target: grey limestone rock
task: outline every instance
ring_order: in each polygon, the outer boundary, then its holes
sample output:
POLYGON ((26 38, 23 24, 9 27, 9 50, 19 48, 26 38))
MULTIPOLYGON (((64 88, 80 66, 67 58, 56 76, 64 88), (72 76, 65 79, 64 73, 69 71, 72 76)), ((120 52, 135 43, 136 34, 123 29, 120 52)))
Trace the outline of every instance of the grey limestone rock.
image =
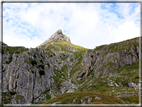
MULTIPOLYGON (((80 59, 76 58, 76 53, 74 52, 78 51, 75 48, 71 47, 64 47, 69 51, 65 52, 60 52, 62 51, 57 52, 46 50, 41 49, 40 47, 36 48, 31 48, 27 51, 18 54, 14 53, 12 55, 9 51, 5 51, 2 57, 3 59, 2 69, 3 77, 3 92, 9 92, 7 91, 16 92, 16 95, 20 95, 24 97, 21 99, 12 98, 12 102, 13 104, 17 103, 17 102, 22 104, 37 102, 44 98, 45 96, 43 94, 45 91, 50 90, 49 93, 53 99, 57 96, 56 95, 62 94, 66 92, 69 93, 78 90, 79 86, 83 85, 83 82, 80 84, 77 83, 83 80, 86 81, 85 78, 88 78, 89 76, 94 74, 94 78, 105 77, 110 76, 108 77, 113 77, 117 76, 117 69, 120 67, 129 66, 139 61, 139 47, 137 46, 132 45, 130 49, 121 50, 121 51, 112 52, 109 50, 110 46, 104 46, 104 47, 97 50, 89 50, 83 51, 82 56, 78 56, 82 58, 83 59, 80 59), (10 63, 6 63, 8 62, 10 57, 12 57, 12 61, 10 63), (70 52, 70 50, 74 50, 74 51, 70 52), (113 70, 113 72, 109 71, 113 70), (64 69, 62 68, 65 67, 64 69), (57 77, 59 76, 60 78, 57 77)), ((63 35, 62 31, 58 29, 58 31, 42 44, 41 45, 47 44, 47 43, 52 41, 63 40, 69 42, 70 42, 70 40, 67 36, 63 35)), ((92 99, 93 98, 88 98, 82 99, 81 100, 81 104, 91 103, 92 99)), ((135 83, 129 82, 127 84, 128 86, 133 88, 138 89, 138 87, 135 83)), ((122 86, 121 82, 117 84, 115 82, 111 82, 106 85, 113 86, 122 86)), ((99 85, 99 81, 92 84, 95 85, 99 85)), ((102 99, 96 96, 95 99, 101 100, 102 99)), ((118 49, 125 47, 126 46, 119 46, 118 49)), ((3 45, 3 47, 7 47, 7 45, 3 45)), ((54 103, 55 104, 59 102, 54 103)), ((116 48, 115 46, 114 49, 116 48)))
MULTIPOLYGON (((105 47, 99 50, 93 51, 95 50, 90 51, 86 51, 85 53, 81 64, 82 64, 82 69, 83 69, 81 73, 79 75, 80 78, 86 77, 90 71, 94 71, 94 78, 102 77, 106 77, 107 75, 111 76, 115 76, 114 75, 113 73, 109 73, 110 70, 114 70, 120 68, 118 67, 123 67, 127 65, 129 66, 137 62, 138 60, 139 62, 139 49, 138 47, 134 47, 134 45, 132 45, 129 51, 127 50, 125 51, 121 50, 123 51, 113 52, 107 52, 109 48, 107 48, 104 46, 105 47), (105 53, 107 54, 104 54, 105 53)), ((122 46, 119 47, 122 48, 122 46)))
MULTIPOLYGON (((42 59, 41 54, 43 54, 43 52, 40 48, 37 52, 36 49, 31 49, 28 51, 24 52, 17 57, 16 54, 13 54, 12 58, 12 62, 10 64, 6 64, 6 63, 4 60, 3 65, 3 92, 11 91, 12 92, 17 92, 15 93, 23 96, 25 100, 17 100, 18 102, 23 103, 31 103, 44 92, 47 90, 49 90, 51 86, 54 82, 53 78, 50 77, 56 76, 55 75, 53 71, 48 65, 43 65, 44 69, 38 67, 42 64, 40 61, 42 59), (44 71, 44 75, 40 75, 39 72, 39 71, 43 70, 44 71), (29 62, 32 61, 36 62, 36 64, 32 65, 33 64, 29 62), (32 57, 35 55, 37 57, 32 57)), ((56 61, 53 59, 49 62, 53 63, 56 61)), ((5 55, 2 57, 9 56, 5 54, 5 55)), ((13 104, 14 102, 16 100, 13 100, 13 104)), ((8 57, 4 58, 6 59, 8 57)), ((46 61, 45 62, 46 64, 46 61)))
POLYGON ((17 97, 15 97, 20 95, 15 95, 15 96, 12 100, 12 104, 25 104, 26 102, 24 97, 23 96, 17 97))
POLYGON ((85 97, 80 100, 81 102, 81 104, 87 104, 92 103, 90 102, 94 99, 88 96, 87 96, 85 97))
POLYGON ((41 46, 47 44, 49 43, 47 42, 57 41, 61 40, 64 41, 71 42, 69 37, 68 37, 63 34, 61 29, 58 30, 48 39, 39 46, 41 46))
POLYGON ((127 83, 128 87, 133 87, 131 88, 139 89, 139 85, 136 85, 136 83, 130 82, 131 83, 127 83))
POLYGON ((8 89, 7 91, 8 87, 7 88, 8 84, 7 81, 5 77, 3 77, 3 88, 2 86, 3 90, 2 88, 3 92, 8 92, 8 89))

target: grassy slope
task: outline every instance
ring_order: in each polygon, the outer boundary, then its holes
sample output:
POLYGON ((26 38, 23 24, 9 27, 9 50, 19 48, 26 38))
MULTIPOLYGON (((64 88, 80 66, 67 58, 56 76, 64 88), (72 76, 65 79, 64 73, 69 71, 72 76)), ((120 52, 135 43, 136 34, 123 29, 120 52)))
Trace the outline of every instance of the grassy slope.
MULTIPOLYGON (((92 70, 90 73, 90 75, 81 81, 72 81, 73 83, 78 84, 82 84, 80 88, 79 86, 79 94, 78 92, 74 93, 70 93, 72 95, 70 96, 74 96, 74 97, 80 95, 81 97, 79 98, 78 96, 78 99, 82 98, 84 95, 82 94, 88 93, 88 92, 93 94, 97 92, 99 95, 115 97, 114 98, 115 101, 111 102, 112 101, 107 99, 107 102, 105 99, 101 101, 97 102, 93 101, 90 103, 96 103, 94 104, 100 103, 100 104, 104 103, 108 104, 107 103, 111 104, 111 103, 115 104, 116 103, 121 103, 118 101, 123 100, 124 102, 122 103, 126 103, 130 104, 134 103, 135 104, 139 103, 139 97, 137 96, 123 97, 115 98, 116 95, 131 94, 138 94, 138 90, 137 92, 134 88, 132 88, 125 86, 121 86, 117 87, 116 85, 112 86, 108 86, 108 82, 109 84, 110 80, 113 81, 118 84, 120 82, 123 84, 130 82, 134 82, 134 83, 138 84, 139 80, 139 73, 138 75, 139 67, 139 61, 134 64, 130 66, 127 65, 123 67, 119 67, 118 69, 114 69, 114 71, 110 71, 110 72, 114 72, 115 71, 121 77, 113 77, 109 78, 109 77, 93 79, 94 74, 92 70)), ((107 49, 107 50, 104 54, 105 56, 108 52, 111 53, 116 52, 120 52, 126 50, 130 50, 130 49, 133 44, 135 48, 140 45, 138 43, 139 38, 135 38, 133 39, 117 43, 115 43, 108 45, 103 45, 98 47, 93 50, 94 52, 98 50, 107 49)), ((75 72, 81 70, 81 67, 79 66, 82 60, 82 55, 80 54, 83 54, 84 50, 85 49, 81 48, 82 49, 84 49, 81 51, 76 52, 76 57, 78 60, 78 61, 72 69, 71 72, 71 77, 74 77, 75 72)), ((61 100, 64 104, 68 103, 68 102, 72 103, 73 97, 69 97, 67 98, 69 99, 61 99, 67 94, 68 95, 69 93, 65 93, 65 94, 61 95, 56 98, 50 100, 45 103, 51 103, 56 102, 61 100)), ((62 42, 57 42, 56 45, 60 45, 64 47, 62 47, 63 50, 65 45, 63 45, 59 44, 62 42)), ((109 66, 112 64, 110 63, 104 66, 109 66)), ((74 102, 77 103, 81 103, 79 102, 74 102)))
POLYGON ((102 45, 95 48, 94 51, 103 49, 108 48, 110 49, 106 52, 108 53, 109 52, 114 53, 112 52, 117 52, 126 50, 130 50, 130 49, 132 45, 137 46, 139 46, 139 37, 135 37, 137 38, 130 39, 128 40, 115 43, 112 43, 108 45, 102 45))
MULTIPOLYGON (((120 97, 119 99, 115 97, 116 93, 121 94, 138 94, 138 91, 135 91, 134 88, 130 88, 126 86, 124 87, 116 87, 115 85, 111 87, 107 85, 108 81, 111 80, 115 81, 117 83, 122 82, 122 79, 124 83, 132 81, 130 82, 138 83, 139 77, 138 73, 134 73, 137 72, 139 69, 139 62, 136 63, 130 66, 119 67, 119 68, 114 71, 118 71, 118 75, 120 75, 122 76, 118 78, 112 77, 108 79, 108 77, 104 78, 101 78, 93 79, 94 74, 92 70, 89 75, 89 76, 84 79, 81 81, 75 81, 75 79, 71 80, 76 84, 82 84, 81 88, 80 86, 79 88, 79 92, 71 93, 66 93, 55 98, 47 101, 46 103, 51 103, 59 101, 62 99, 62 103, 71 103, 75 96, 78 99, 80 99, 88 95, 93 98, 95 96, 91 96, 94 95, 94 94, 103 99, 101 100, 94 100, 90 103, 93 103, 98 104, 98 103, 102 104, 113 103, 113 104, 120 103, 138 103, 138 96, 124 97, 120 97), (63 99, 68 96, 72 96, 70 97, 67 98, 69 99, 63 99), (112 102, 113 101, 108 99, 110 99, 110 98, 115 100, 112 102), (125 89, 125 91, 123 90, 120 89, 125 89), (123 100, 124 102, 120 101, 123 100)), ((91 50, 73 44, 65 41, 56 41, 52 42, 51 42, 47 45, 42 46, 41 48, 46 50, 50 52, 55 54, 59 52, 64 52, 64 53, 68 52, 71 53, 75 53, 76 59, 78 60, 72 68, 72 69, 69 76, 74 77, 76 76, 75 73, 80 70, 81 70, 81 68, 80 64, 83 58, 83 56, 82 56, 86 50, 91 50), (74 52, 73 50, 74 48, 74 52)), ((126 41, 108 45, 103 45, 98 47, 93 50, 94 52, 98 50, 108 50, 103 54, 106 55, 109 51, 110 53, 117 52, 118 52, 126 50, 130 50, 130 48, 133 44, 135 48, 137 45, 138 47, 138 41, 137 43, 138 38, 134 38, 134 39, 126 41)), ((10 52, 11 57, 10 58, 8 63, 10 63, 11 62, 13 53, 17 53, 18 54, 28 50, 27 48, 21 47, 11 47, 7 46, 9 47, 5 47, 2 49, 6 52, 10 52)), ((53 72, 57 75, 55 78, 56 81, 60 81, 60 82, 65 80, 63 78, 63 80, 59 77, 66 75, 67 67, 68 66, 63 67, 61 71, 55 71, 53 72)), ((75 103, 80 103, 79 100, 77 100, 75 103)), ((110 64, 106 65, 109 66, 109 65, 110 64)), ((61 59, 64 60, 66 59, 61 59)))
POLYGON ((54 52, 65 52, 63 53, 70 52, 82 51, 85 50, 83 51, 88 50, 86 48, 72 44, 72 43, 65 41, 52 41, 54 42, 49 42, 48 44, 40 46, 42 47, 40 48, 47 50, 51 52, 51 50, 54 50, 54 52))
POLYGON ((90 92, 92 93, 88 92, 76 92, 72 93, 65 93, 61 95, 57 96, 57 97, 47 101, 48 102, 43 103, 46 104, 51 104, 58 101, 61 101, 62 104, 80 104, 81 102, 80 98, 81 99, 87 102, 88 98, 90 97, 92 98, 92 102, 89 104, 101 104, 99 103, 103 104, 107 104, 109 103, 118 104, 123 103, 122 101, 112 96, 101 94, 93 92, 94 93, 90 92))
MULTIPOLYGON (((8 53, 10 54, 9 59, 10 60, 5 63, 10 64, 12 60, 12 56, 14 53, 19 54, 20 54, 25 51, 28 51, 29 49, 21 46, 17 47, 8 46, 6 47, 2 47, 2 54, 9 52, 8 53)), ((4 44, 3 43, 3 45, 4 45, 4 44)))

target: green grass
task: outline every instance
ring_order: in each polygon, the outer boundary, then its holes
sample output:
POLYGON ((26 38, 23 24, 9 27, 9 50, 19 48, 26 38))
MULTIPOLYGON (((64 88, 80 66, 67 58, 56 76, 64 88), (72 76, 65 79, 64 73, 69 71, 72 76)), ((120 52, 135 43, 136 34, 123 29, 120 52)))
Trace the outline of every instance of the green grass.
POLYGON ((51 53, 52 51, 52 53, 61 52, 65 52, 63 53, 70 52, 74 52, 84 50, 89 50, 89 49, 79 46, 78 46, 66 41, 54 41, 52 42, 47 43, 49 44, 43 45, 42 44, 41 48, 44 49, 51 53), (58 48, 59 46, 60 48, 61 49, 58 48), (75 49, 75 51, 72 50, 75 49), (49 46, 47 47, 45 46, 49 46), (46 47, 46 49, 44 48, 46 47))
POLYGON ((9 52, 10 56, 9 57, 9 61, 6 61, 7 64, 10 64, 12 60, 12 57, 14 53, 19 54, 25 52, 23 51, 28 51, 29 49, 24 47, 20 47, 19 45, 19 47, 15 47, 7 46, 8 47, 3 47, 2 50, 3 55, 4 53, 9 52))
POLYGON ((110 62, 105 65, 103 67, 111 66, 117 64, 113 62, 110 62))
POLYGON ((101 50, 101 49, 106 47, 108 45, 100 45, 102 46, 97 46, 93 51, 101 50))
POLYGON ((126 83, 131 82, 138 83, 139 81, 139 77, 138 79, 139 75, 139 61, 137 61, 137 62, 129 66, 130 65, 123 66, 125 67, 120 67, 117 69, 116 69, 118 72, 118 76, 119 74, 121 76, 118 81, 118 78, 116 78, 117 82, 116 80, 117 83, 121 81, 123 82, 121 83, 126 83))
POLYGON ((125 50, 129 51, 131 48, 133 44, 135 51, 136 49, 136 47, 139 46, 139 42, 137 41, 139 41, 139 37, 138 37, 128 40, 116 43, 108 44, 110 45, 103 45, 99 46, 94 49, 93 48, 93 52, 97 51, 97 50, 101 51, 102 49, 104 51, 103 56, 104 56, 109 53, 120 52, 124 51, 125 50))
POLYGON ((60 69, 62 70, 54 70, 56 69, 53 70, 56 76, 52 77, 54 80, 55 81, 51 89, 56 91, 57 93, 59 91, 61 86, 61 82, 63 82, 67 80, 68 78, 68 74, 67 76, 68 70, 68 69, 67 65, 65 65, 60 69))
POLYGON ((19 99, 25 98, 23 97, 24 96, 18 95, 14 98, 19 99))
POLYGON ((116 43, 110 44, 109 47, 109 52, 114 53, 112 52, 117 52, 125 50, 131 50, 129 49, 133 46, 132 45, 136 48, 136 46, 139 46, 139 43, 137 41, 139 40, 138 36, 137 38, 135 38, 128 40, 116 43), (122 47, 121 48, 121 46, 122 46, 122 47))
POLYGON ((11 100, 15 97, 13 96, 17 93, 13 92, 2 92, 2 97, 4 105, 5 104, 11 104, 12 103, 11 100))
POLYGON ((62 70, 54 70, 56 69, 53 70, 56 76, 52 78, 56 79, 56 81, 62 82, 64 82, 62 81, 67 80, 68 77, 67 76, 68 69, 67 65, 64 66, 60 69, 62 70))
POLYGON ((20 46, 22 47, 18 46, 20 47, 15 47, 9 46, 7 47, 3 47, 3 51, 5 52, 9 52, 10 54, 17 53, 17 54, 21 53, 25 51, 28 51, 30 49, 20 46))
POLYGON ((66 60, 69 56, 65 56, 67 57, 61 57, 62 60, 66 60))
POLYGON ((107 95, 105 94, 101 94, 93 92, 76 92, 72 93, 65 93, 61 95, 57 96, 57 97, 47 101, 44 103, 42 104, 51 104, 58 101, 61 101, 61 104, 81 104, 81 99, 82 99, 87 102, 88 99, 86 98, 88 97, 93 99, 91 103, 92 104, 122 104, 124 103, 120 100, 112 96, 107 95), (100 98, 100 101, 99 99, 95 99, 96 97, 96 96, 100 98), (74 103, 73 101, 74 99, 74 103))
POLYGON ((12 54, 10 54, 9 60, 5 62, 8 64, 10 64, 12 61, 12 54))
MULTIPOLYGON (((98 79, 94 79, 91 84, 92 84, 91 86, 88 82, 91 80, 87 80, 89 81, 85 83, 80 87, 79 88, 80 91, 84 91, 85 88, 86 91, 84 92, 98 92, 98 91, 103 93, 103 92, 112 90, 110 89, 112 88, 108 87, 107 80, 107 78, 96 78, 98 79), (94 84, 97 83, 96 85, 94 84)), ((90 78, 89 77, 89 79, 90 79, 90 78)))
POLYGON ((7 99, 9 98, 5 99, 4 100, 4 104, 11 104, 11 102, 12 104, 11 99, 7 99))
MULTIPOLYGON (((128 87, 126 84, 126 83, 135 82, 133 83, 138 83, 139 81, 139 79, 137 78, 135 78, 138 73, 134 73, 132 77, 128 75, 126 76, 125 77, 122 73, 123 76, 113 77, 108 78, 110 77, 98 78, 94 79, 92 78, 93 76, 92 74, 92 77, 86 77, 85 80, 82 81, 83 85, 79 87, 79 91, 86 92, 95 92, 105 94, 111 95, 115 96, 115 93, 127 94, 128 93, 137 93, 137 91, 133 88, 128 87), (111 82, 109 80, 115 81, 113 82, 114 86, 110 86, 107 84, 111 82), (118 86, 120 87, 117 87, 114 83, 119 83, 123 84, 118 86), (89 80, 83 83, 83 81, 87 80, 87 79, 89 80), (113 87, 114 92, 113 94, 112 89, 113 87), (122 90, 120 89, 126 89, 126 91, 122 90), (92 81, 91 83, 89 82, 92 81), (129 89, 131 90, 128 90, 129 89)), ((129 71, 129 73, 131 72, 133 71, 129 71)), ((120 75, 119 73, 118 75, 120 75)))
POLYGON ((55 77, 53 77, 54 81, 54 83, 51 87, 51 90, 59 91, 60 90, 61 82, 63 81, 60 80, 59 82, 59 79, 55 77))
POLYGON ((25 62, 28 64, 32 64, 33 66, 38 64, 37 63, 35 60, 34 60, 30 58, 29 59, 25 59, 25 62))
POLYGON ((53 70, 57 78, 61 78, 61 71, 59 70, 54 70, 56 69, 53 70))
POLYGON ((49 93, 50 90, 46 90, 43 94, 45 95, 45 99, 43 96, 43 100, 42 98, 39 102, 33 103, 36 104, 41 104, 45 102, 43 102, 46 98, 46 100, 50 100, 51 99, 51 95, 49 93))
MULTIPOLYGON (((75 64, 72 68, 70 72, 70 75, 72 79, 72 82, 76 84, 83 84, 78 88, 80 92, 70 93, 66 93, 62 95, 60 95, 53 99, 51 99, 51 97, 48 92, 45 98, 49 101, 44 102, 49 104, 58 101, 62 101, 63 104, 72 103, 75 98, 77 98, 76 102, 73 103, 81 103, 80 99, 88 95, 92 98, 96 98, 92 95, 96 95, 102 99, 103 100, 94 100, 90 103, 95 104, 118 104, 123 103, 118 99, 115 97, 115 93, 119 93, 123 94, 130 93, 137 93, 133 88, 127 87, 126 83, 132 82, 137 83, 139 82, 139 62, 137 62, 129 66, 130 65, 126 65, 122 68, 120 65, 118 69, 111 70, 107 72, 111 73, 117 73, 117 77, 107 77, 94 79, 94 72, 96 71, 90 71, 88 77, 84 78, 80 81, 75 80, 79 77, 75 74, 79 71, 82 71, 82 67, 81 64, 83 57, 85 51, 87 50, 91 52, 91 50, 73 44, 69 42, 63 41, 58 41, 54 42, 49 42, 48 47, 45 49, 46 45, 42 46, 42 50, 43 49, 47 50, 50 54, 49 53, 49 57, 54 57, 55 53, 60 51, 65 53, 68 52, 75 53, 75 58, 77 62, 75 64), (112 80, 117 83, 122 83, 122 86, 116 87, 115 85, 113 86, 108 86, 108 78, 112 80), (127 90, 125 91, 120 89, 130 89, 132 90, 127 90), (60 46, 61 50, 57 47, 60 46), (90 84, 91 79, 92 80, 91 85, 90 84), (112 87, 114 91, 113 93, 112 91, 112 87), (72 50, 75 49, 75 51, 72 50), (54 45, 51 44, 53 43, 54 45)), ((138 44, 137 40, 140 38, 134 38, 134 39, 108 45, 104 45, 97 47, 93 50, 93 52, 97 51, 102 50, 104 51, 103 55, 105 55, 108 53, 121 52, 125 50, 129 51, 133 44, 135 51, 138 44)), ((54 68, 55 77, 53 77, 55 82, 51 88, 52 89, 53 89, 57 92, 59 91, 61 86, 61 82, 63 82, 68 79, 68 75, 67 75, 69 71, 68 69, 68 65, 64 65, 61 70, 55 70, 54 68)), ((19 54, 24 51, 27 49, 23 48, 21 49, 24 49, 20 51, 21 47, 20 49, 18 48, 8 47, 3 49, 3 52, 9 51, 10 53, 9 61, 5 62, 8 64, 11 63, 12 59, 12 54, 15 53, 19 54)), ((127 97, 121 97, 121 100, 122 100, 129 104, 136 103, 134 104, 138 103, 137 99, 139 98, 137 96, 133 96, 129 98, 127 97)), ((34 65, 38 65, 36 61, 31 59, 27 59, 29 60, 25 60, 26 63, 34 65)), ((116 63, 110 62, 109 63, 105 63, 99 72, 101 72, 105 67, 114 65, 116 63)), ((14 94, 11 94, 11 92, 7 95, 11 97, 3 99, 6 103, 10 103, 10 100, 14 94)), ((44 65, 39 65, 40 70, 39 72, 40 76, 45 74, 43 73, 44 65)), ((62 60, 66 60, 68 57, 61 57, 62 60)), ((93 58, 93 54, 89 56, 93 58)), ((43 60, 39 61, 43 64, 43 60)), ((46 64, 50 67, 49 63, 46 64)), ((34 70, 30 72, 34 73, 34 70)), ((36 57, 36 55, 33 56, 36 57)), ((43 58, 42 54, 41 55, 43 58)))
POLYGON ((130 96, 128 97, 121 97, 119 98, 128 104, 139 104, 139 96, 130 96))
POLYGON ((75 58, 78 60, 76 64, 75 62, 75 64, 72 68, 71 73, 70 71, 71 75, 72 77, 73 75, 76 71, 77 71, 81 70, 81 66, 78 66, 82 64, 81 63, 83 59, 83 55, 85 51, 81 50, 83 51, 77 52, 75 54, 75 58))
POLYGON ((46 100, 50 100, 51 98, 52 97, 48 94, 46 94, 46 100))
POLYGON ((51 42, 49 43, 54 43, 55 47, 56 45, 61 47, 62 48, 66 47, 67 46, 75 48, 80 50, 85 49, 86 49, 86 48, 72 44, 72 43, 64 41, 53 41, 55 42, 51 42))

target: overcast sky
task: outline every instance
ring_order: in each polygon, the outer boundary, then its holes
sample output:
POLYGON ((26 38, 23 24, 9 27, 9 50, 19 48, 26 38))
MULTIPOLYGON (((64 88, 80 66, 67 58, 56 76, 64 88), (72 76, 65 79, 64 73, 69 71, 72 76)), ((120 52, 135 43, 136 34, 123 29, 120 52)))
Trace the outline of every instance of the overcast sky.
POLYGON ((125 40, 140 36, 140 3, 4 3, 3 6, 3 42, 11 46, 23 46, 28 48, 32 47, 33 48, 37 47, 47 39, 59 29, 62 29, 63 34, 69 37, 72 43, 81 46, 92 49, 96 47, 101 45, 108 44, 125 40))

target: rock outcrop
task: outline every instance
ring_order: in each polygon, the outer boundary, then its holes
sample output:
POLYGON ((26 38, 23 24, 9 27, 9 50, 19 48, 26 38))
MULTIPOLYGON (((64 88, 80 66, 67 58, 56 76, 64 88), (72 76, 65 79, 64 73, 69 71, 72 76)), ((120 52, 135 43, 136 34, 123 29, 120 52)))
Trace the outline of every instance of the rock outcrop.
MULTIPOLYGON (((109 87, 114 89, 116 85, 116 87, 128 87, 134 89, 137 91, 139 87, 138 83, 139 75, 138 71, 139 51, 139 38, 136 38, 119 43, 101 46, 94 49, 88 49, 82 48, 78 46, 78 47, 70 43, 69 37, 63 35, 62 31, 60 29, 55 33, 47 40, 37 48, 32 48, 28 49, 23 47, 10 47, 3 43, 2 57, 3 89, 3 102, 6 104, 18 104, 41 103, 46 101, 59 95, 66 93, 71 93, 77 91, 88 91, 98 89, 97 91, 101 91, 97 88, 102 84, 108 88, 109 87), (62 41, 62 44, 55 44, 56 41, 62 41), (65 42, 69 42, 68 46, 65 46, 68 44, 65 42), (96 80, 100 78, 100 81, 96 80), (52 42, 52 44, 48 43, 52 42)), ((94 100, 90 97, 84 97, 84 99, 81 99, 80 102, 82 104, 90 103, 94 100)))
MULTIPOLYGON (((56 55, 40 48, 30 49, 21 53, 18 53, 17 55, 17 50, 14 50, 16 51, 12 53, 7 50, 10 48, 14 48, 12 47, 7 46, 3 51, 4 52, 3 57, 3 92, 5 93, 14 92, 16 96, 17 95, 21 95, 22 97, 22 102, 30 104, 29 103, 37 102, 39 98, 45 91, 49 90, 48 94, 52 97, 55 97, 55 95, 63 93, 69 90, 69 85, 73 85, 70 83, 71 84, 67 84, 70 82, 64 82, 60 84, 63 84, 62 88, 58 90, 56 90, 56 87, 61 83, 55 83, 56 81, 54 78, 58 76, 57 74, 62 68, 63 67, 67 65, 67 63, 69 63, 71 67, 72 66, 74 62, 75 57, 73 54, 75 53, 60 53, 60 52, 57 54, 56 55), (62 61, 62 59, 66 59, 68 60, 62 61), (55 75, 55 71, 56 69, 57 73, 55 75), (72 60, 72 62, 69 61, 72 60), (57 93, 55 92, 58 91, 57 93)), ((11 103, 15 104, 16 100, 15 101, 14 97, 10 97, 11 99, 11 103)), ((68 78, 66 75, 62 79, 68 78)), ((18 98, 17 103, 20 102, 21 102, 18 98)), ((66 70, 65 73, 67 74, 66 70)))
POLYGON ((138 38, 135 42, 133 39, 134 44, 127 46, 133 41, 127 41, 127 44, 123 43, 123 42, 118 45, 120 45, 119 47, 117 46, 116 48, 115 44, 108 45, 104 46, 100 49, 99 50, 95 49, 91 51, 90 50, 85 52, 82 62, 82 71, 79 75, 80 78, 88 76, 89 72, 94 71, 94 78, 110 76, 114 76, 109 73, 110 70, 115 70, 119 68, 120 67, 129 66, 139 61, 139 42, 138 38), (112 47, 112 51, 111 49, 112 47))
POLYGON ((69 37, 68 37, 63 34, 61 29, 58 30, 48 39, 40 45, 40 46, 48 44, 48 42, 56 41, 60 41, 60 40, 64 41, 71 42, 69 37))

